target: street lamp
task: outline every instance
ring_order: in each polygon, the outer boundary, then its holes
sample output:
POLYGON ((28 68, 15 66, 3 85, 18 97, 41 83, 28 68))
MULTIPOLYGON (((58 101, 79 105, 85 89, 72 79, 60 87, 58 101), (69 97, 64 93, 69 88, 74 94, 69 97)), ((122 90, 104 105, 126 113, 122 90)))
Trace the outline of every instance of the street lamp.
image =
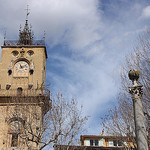
POLYGON ((139 74, 140 73, 136 70, 130 70, 128 75, 130 80, 132 81, 133 85, 133 86, 129 88, 129 93, 132 94, 133 106, 134 113, 135 129, 136 138, 137 146, 137 150, 148 150, 148 146, 147 139, 145 123, 144 116, 143 108, 142 103, 143 86, 138 84, 139 74))

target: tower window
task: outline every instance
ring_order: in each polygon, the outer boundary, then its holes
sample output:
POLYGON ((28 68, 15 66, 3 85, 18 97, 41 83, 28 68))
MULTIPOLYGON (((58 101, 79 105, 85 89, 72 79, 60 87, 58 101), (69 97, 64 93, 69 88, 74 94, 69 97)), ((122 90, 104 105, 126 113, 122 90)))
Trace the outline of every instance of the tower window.
POLYGON ((20 53, 19 52, 15 50, 12 52, 13 56, 17 57, 16 56, 20 53))
POLYGON ((8 71, 8 75, 11 75, 12 74, 12 70, 10 68, 8 71))
POLYGON ((18 134, 12 134, 12 136, 11 147, 17 147, 18 145, 18 134))
POLYGON ((22 95, 22 92, 23 90, 20 86, 17 90, 17 95, 22 95))
POLYGON ((31 50, 30 50, 27 52, 29 56, 31 56, 35 53, 31 50))
POLYGON ((11 86, 12 85, 8 84, 6 86, 6 90, 9 90, 11 86))

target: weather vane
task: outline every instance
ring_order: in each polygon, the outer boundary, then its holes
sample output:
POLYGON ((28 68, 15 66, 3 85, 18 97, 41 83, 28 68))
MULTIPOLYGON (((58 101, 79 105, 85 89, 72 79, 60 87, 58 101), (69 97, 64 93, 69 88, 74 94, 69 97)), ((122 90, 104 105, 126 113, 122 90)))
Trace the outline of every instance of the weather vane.
POLYGON ((28 4, 27 7, 27 9, 24 9, 27 11, 26 20, 28 20, 28 15, 30 14, 29 10, 31 9, 28 8, 29 6, 28 4))

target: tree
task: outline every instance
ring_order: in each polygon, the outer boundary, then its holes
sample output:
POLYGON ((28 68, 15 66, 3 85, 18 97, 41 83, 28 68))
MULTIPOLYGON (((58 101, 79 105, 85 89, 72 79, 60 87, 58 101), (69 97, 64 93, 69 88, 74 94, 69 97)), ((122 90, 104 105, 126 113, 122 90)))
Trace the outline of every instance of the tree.
POLYGON ((131 96, 129 93, 129 88, 131 85, 128 75, 129 70, 136 69, 140 72, 140 84, 143 85, 143 99, 142 99, 144 110, 146 126, 147 126, 147 130, 148 142, 150 146, 150 93, 150 43, 150 32, 148 31, 140 35, 138 39, 138 44, 135 48, 133 53, 127 58, 125 64, 122 68, 121 75, 121 91, 118 97, 118 103, 116 107, 108 112, 103 119, 103 123, 102 123, 108 134, 110 134, 129 137, 132 141, 134 145, 135 149, 136 148, 135 133, 134 120, 133 109, 133 105, 132 101, 131 96))
POLYGON ((23 148, 26 144, 28 150, 35 149, 35 148, 40 150, 50 145, 51 146, 54 144, 62 144, 69 145, 75 143, 78 136, 84 129, 84 125, 87 121, 87 117, 82 115, 82 107, 78 108, 77 100, 73 99, 69 101, 63 98, 62 94, 58 93, 51 101, 49 98, 49 94, 45 95, 35 96, 22 96, 24 95, 13 96, 10 101, 7 105, 7 110, 8 116, 6 120, 9 126, 8 131, 12 138, 12 146, 16 146, 20 140, 19 146, 23 148), (43 101, 47 101, 48 100, 46 103, 43 101), (12 105, 13 102, 13 107, 12 105))
POLYGON ((84 125, 86 122, 88 118, 89 117, 84 116, 83 118, 82 113, 82 105, 80 109, 78 108, 78 104, 76 100, 74 99, 73 99, 70 101, 65 100, 62 95, 63 94, 57 94, 57 97, 52 99, 52 107, 48 113, 46 114, 45 119, 44 130, 45 128, 44 137, 44 145, 40 148, 43 148, 49 144, 53 142, 55 144, 63 144, 67 145, 74 144, 76 139, 78 139, 78 135, 84 131, 84 125))

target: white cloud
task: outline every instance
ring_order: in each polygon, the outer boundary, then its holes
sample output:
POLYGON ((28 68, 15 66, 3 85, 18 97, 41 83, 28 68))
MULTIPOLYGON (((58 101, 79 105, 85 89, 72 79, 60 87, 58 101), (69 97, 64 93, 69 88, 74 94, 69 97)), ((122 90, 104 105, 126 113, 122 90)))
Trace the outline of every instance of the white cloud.
POLYGON ((145 19, 150 18, 150 6, 148 6, 144 8, 142 12, 141 18, 147 18, 145 19))
POLYGON ((60 43, 65 43, 69 46, 70 50, 78 50, 83 49, 83 48, 92 44, 97 40, 100 40, 101 38, 100 34, 97 32, 99 28, 101 28, 100 16, 97 12, 97 9, 98 3, 96 0, 90 1, 92 0, 75 0, 77 1, 71 0, 59 0, 41 1, 34 0, 31 4, 31 8, 37 8, 32 10, 32 14, 34 18, 32 19, 36 25, 36 29, 39 33, 39 29, 43 28, 46 29, 47 36, 48 36, 52 39, 51 41, 51 45, 54 45, 60 43), (39 16, 41 16, 40 19, 40 23, 39 20, 39 16), (44 26, 43 24, 44 21, 44 26))

